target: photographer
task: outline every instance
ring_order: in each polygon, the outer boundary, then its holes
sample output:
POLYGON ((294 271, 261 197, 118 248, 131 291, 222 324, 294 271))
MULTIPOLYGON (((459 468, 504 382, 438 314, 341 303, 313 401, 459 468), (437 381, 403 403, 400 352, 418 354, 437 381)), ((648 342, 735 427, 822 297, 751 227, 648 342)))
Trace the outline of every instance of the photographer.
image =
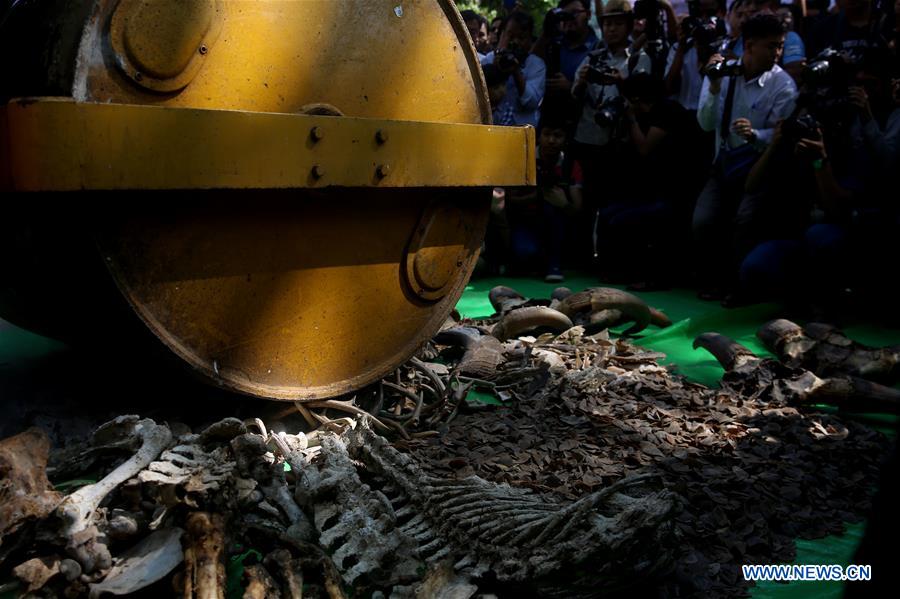
POLYGON ((847 53, 853 61, 859 61, 867 48, 887 45, 893 24, 889 23, 875 8, 873 0, 837 0, 840 13, 828 15, 814 27, 809 35, 808 54, 811 60, 828 47, 847 53))
MULTIPOLYGON (((785 39, 783 52, 779 63, 797 82, 806 62, 805 46, 799 34, 791 30, 789 25, 793 21, 784 18, 784 16, 778 14, 780 6, 779 0, 746 0, 741 8, 736 11, 742 18, 741 23, 758 14, 765 13, 775 14, 781 18, 785 26, 785 39)), ((731 53, 735 58, 740 58, 743 52, 743 36, 738 34, 731 49, 731 53)))
POLYGON ((589 0, 560 0, 558 6, 546 14, 543 34, 535 46, 535 53, 544 58, 547 65, 547 97, 555 102, 560 99, 568 96, 578 67, 591 50, 596 48, 599 41, 592 28, 588 25, 591 15, 589 0))
MULTIPOLYGON (((622 91, 629 103, 626 118, 633 164, 638 175, 634 178, 627 195, 616 199, 600 210, 598 221, 598 243, 607 262, 618 266, 622 272, 606 275, 627 274, 631 277, 629 289, 644 291, 663 288, 672 282, 675 275, 671 268, 662 268, 663 263, 655 253, 672 257, 679 247, 685 247, 689 233, 690 207, 704 181, 695 175, 703 169, 696 161, 696 157, 683 149, 695 145, 691 138, 696 131, 694 114, 686 110, 673 100, 664 98, 664 84, 648 73, 636 73, 623 82, 622 91), (641 230, 643 243, 634 244, 635 230, 641 230)), ((668 265, 678 260, 667 260, 668 265)))
POLYGON ((531 48, 534 22, 528 14, 516 11, 512 13, 506 22, 496 51, 488 54, 481 61, 483 65, 493 64, 508 77, 507 92, 501 104, 494 109, 495 122, 499 124, 526 125, 536 126, 539 119, 539 108, 544 95, 546 70, 542 59, 528 52, 531 48))
POLYGON ((544 107, 540 126, 536 151, 537 187, 508 189, 506 213, 509 224, 513 264, 519 272, 530 274, 538 264, 544 268, 546 282, 554 283, 563 282, 562 265, 568 223, 582 208, 582 174, 580 164, 567 154, 565 146, 568 126, 564 113, 557 110, 558 106, 550 105, 544 107))
POLYGON ((726 63, 721 55, 713 55, 706 68, 697 115, 700 126, 706 131, 716 131, 717 144, 713 171, 695 206, 693 218, 693 230, 696 247, 707 258, 698 263, 702 287, 700 295, 701 299, 722 299, 730 278, 736 274, 735 264, 728 258, 740 258, 757 223, 760 196, 744 193, 744 182, 753 165, 772 138, 776 123, 792 113, 797 96, 797 90, 792 78, 776 65, 784 43, 784 26, 779 18, 771 14, 759 14, 747 20, 742 27, 744 50, 740 62, 726 63), (729 249, 738 255, 732 256, 729 249))
POLYGON ((678 36, 677 21, 671 3, 667 0, 636 0, 634 4, 635 23, 633 35, 632 52, 643 49, 651 59, 651 73, 661 77, 664 72, 669 50, 672 44, 676 42, 678 36))
POLYGON ((488 22, 485 17, 479 15, 471 10, 464 10, 460 13, 467 28, 476 50, 480 57, 490 52, 492 48, 489 42, 488 26, 488 22))
POLYGON ((811 197, 815 200, 814 222, 801 230, 785 231, 756 246, 743 262, 740 273, 741 288, 754 292, 757 299, 797 299, 807 303, 815 298, 819 304, 838 301, 846 288, 878 281, 877 265, 868 257, 889 254, 892 249, 887 246, 900 230, 896 200, 883 192, 896 187, 897 149, 900 139, 900 80, 894 80, 890 94, 882 85, 885 63, 871 56, 847 88, 850 107, 858 118, 821 124, 809 110, 828 118, 834 115, 831 96, 827 94, 811 104, 801 115, 791 117, 781 124, 773 142, 748 177, 747 186, 780 193, 782 210, 803 207, 802 198, 811 197), (870 105, 869 96, 875 98, 875 106, 882 106, 881 98, 893 104, 883 129, 878 125, 884 112, 870 105), (808 273, 799 281, 796 272, 808 273))
POLYGON ((726 36, 723 18, 724 14, 720 0, 692 0, 688 2, 689 15, 682 20, 677 43, 673 45, 669 52, 665 75, 666 90, 669 95, 674 96, 684 108, 696 111, 699 105, 699 98, 702 81, 701 69, 723 44, 726 36))
MULTIPOLYGON (((617 131, 622 139, 620 124, 603 118, 607 113, 603 111, 604 106, 613 109, 613 117, 622 113, 615 108, 624 108, 624 103, 618 105, 616 99, 620 97, 619 84, 631 74, 650 71, 650 58, 642 51, 633 54, 629 48, 629 35, 634 24, 633 13, 627 0, 610 0, 601 19, 605 42, 599 48, 593 51, 583 60, 576 73, 571 93, 583 106, 574 137, 579 157, 588 172, 596 173, 600 167, 615 172, 616 157, 614 143, 617 131)), ((589 180, 585 182, 589 193, 599 193, 599 188, 589 180)))

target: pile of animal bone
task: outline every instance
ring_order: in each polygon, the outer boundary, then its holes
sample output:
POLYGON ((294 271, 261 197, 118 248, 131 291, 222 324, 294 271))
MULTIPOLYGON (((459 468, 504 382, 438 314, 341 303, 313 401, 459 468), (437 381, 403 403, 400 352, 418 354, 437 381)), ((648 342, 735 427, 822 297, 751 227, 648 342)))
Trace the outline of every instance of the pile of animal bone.
POLYGON ((587 597, 643 591, 676 596, 734 596, 746 590, 737 570, 738 564, 790 561, 795 536, 815 537, 836 531, 864 515, 889 443, 881 433, 814 409, 819 401, 896 412, 897 391, 881 384, 897 381, 898 351, 865 348, 827 326, 798 327, 784 320, 767 324, 759 334, 782 360, 763 359, 713 333, 697 339, 727 367, 721 388, 711 389, 682 380, 655 362, 662 356, 609 337, 606 327, 632 322, 629 333, 667 320, 635 296, 612 289, 589 289, 575 295, 559 289, 551 300, 527 300, 506 287, 490 293, 497 315, 481 322, 450 320, 430 345, 390 377, 350 398, 297 403, 294 424, 229 418, 198 429, 126 415, 103 425, 80 445, 50 451, 48 437, 34 429, 0 442, 0 589, 34 597, 123 595, 203 597, 463 597, 514 596, 587 597), (494 394, 504 405, 486 406, 466 399, 473 386, 494 394), (77 488, 80 478, 98 481, 77 488))
POLYGON ((2 587, 27 597, 126 595, 143 590, 146 596, 274 598, 278 597, 473 597, 482 585, 557 587, 552 578, 566 572, 587 584, 613 589, 668 568, 674 501, 654 475, 634 476, 572 501, 547 500, 530 491, 471 477, 449 480, 424 473, 413 458, 392 448, 385 438, 371 431, 366 421, 352 423, 341 435, 321 430, 308 434, 269 433, 261 421, 222 420, 197 434, 126 415, 100 427, 87 445, 56 454, 49 470, 54 478, 99 467, 105 476, 65 497, 51 486, 47 477, 48 440, 35 428, 0 442, 0 470, 5 475, 0 490, 0 566, 15 579, 2 587), (249 547, 260 558, 256 564, 245 563, 244 578, 226 589, 226 565, 249 547), (125 461, 112 459, 123 452, 134 452, 125 461), (575 570, 590 566, 589 575, 575 570))

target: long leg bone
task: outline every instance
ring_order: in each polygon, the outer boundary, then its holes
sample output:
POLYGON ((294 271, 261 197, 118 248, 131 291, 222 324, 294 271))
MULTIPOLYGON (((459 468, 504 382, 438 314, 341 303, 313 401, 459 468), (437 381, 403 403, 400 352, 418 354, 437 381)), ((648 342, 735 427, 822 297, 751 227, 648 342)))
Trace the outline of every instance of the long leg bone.
POLYGON ((223 519, 220 515, 201 512, 195 512, 188 515, 186 523, 188 544, 184 552, 186 567, 184 594, 185 599, 224 599, 225 581, 225 569, 221 560, 224 547, 223 519))
POLYGON ((116 419, 116 422, 126 425, 126 431, 140 441, 140 447, 132 457, 120 465, 99 482, 82 488, 66 498, 57 509, 56 513, 62 521, 62 534, 68 541, 68 548, 88 573, 97 568, 102 569, 112 564, 108 551, 104 545, 98 541, 96 531, 91 531, 95 511, 106 496, 125 481, 135 476, 157 458, 160 454, 172 441, 172 435, 169 429, 148 419, 138 421, 135 417, 124 416, 116 419))

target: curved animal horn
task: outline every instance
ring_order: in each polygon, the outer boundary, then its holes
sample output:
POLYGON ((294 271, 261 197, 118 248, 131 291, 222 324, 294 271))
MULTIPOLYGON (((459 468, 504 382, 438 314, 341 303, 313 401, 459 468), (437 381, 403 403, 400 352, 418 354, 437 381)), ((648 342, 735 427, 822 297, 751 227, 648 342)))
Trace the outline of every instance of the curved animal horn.
POLYGON ((900 413, 900 390, 852 376, 821 379, 807 371, 800 376, 790 379, 780 379, 776 381, 773 390, 776 398, 785 399, 792 403, 828 403, 853 412, 873 412, 900 413))
POLYGON ((561 299, 559 302, 557 310, 570 318, 579 312, 591 310, 591 290, 585 290, 579 292, 573 293, 561 299))
POLYGON ((500 313, 508 306, 511 300, 524 302, 526 298, 513 288, 505 286, 494 286, 489 293, 489 300, 495 312, 500 313))
POLYGON ((622 334, 624 335, 632 335, 646 328, 651 320, 651 312, 649 306, 639 297, 624 291, 612 288, 590 288, 591 308, 593 312, 606 309, 617 309, 636 323, 622 334))
POLYGON ((438 332, 433 338, 433 342, 442 345, 461 347, 468 349, 473 347, 482 336, 481 332, 472 327, 458 326, 438 332))
POLYGON ((585 334, 591 335, 603 330, 617 326, 627 321, 627 317, 620 310, 610 309, 591 313, 588 318, 589 323, 584 325, 585 334))
POLYGON ((505 315, 494 327, 492 335, 501 341, 517 337, 526 332, 538 329, 548 329, 555 333, 560 333, 572 327, 572 323, 568 316, 554 309, 543 306, 533 306, 514 310, 505 315))
POLYGON ((672 322, 670 318, 663 312, 655 308, 650 307, 650 313, 651 319, 649 323, 659 328, 665 328, 671 326, 672 322))
POLYGON ((752 359, 758 359, 753 352, 744 346, 723 335, 713 332, 707 332, 696 337, 693 343, 693 348, 702 347, 712 354, 723 367, 726 371, 730 371, 737 367, 742 365, 752 359))
POLYGON ((788 340, 792 338, 804 335, 803 329, 798 325, 786 319, 776 319, 768 322, 758 329, 756 334, 766 347, 775 353, 780 354, 784 344, 788 340))

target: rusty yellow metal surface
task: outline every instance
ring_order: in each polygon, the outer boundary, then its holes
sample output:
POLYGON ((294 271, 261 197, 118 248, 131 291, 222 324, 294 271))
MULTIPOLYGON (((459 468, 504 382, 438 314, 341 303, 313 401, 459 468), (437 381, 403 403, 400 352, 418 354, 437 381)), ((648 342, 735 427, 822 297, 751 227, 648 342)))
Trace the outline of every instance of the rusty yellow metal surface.
POLYGON ((158 92, 170 92, 184 88, 196 75, 212 50, 221 30, 223 14, 218 0, 122 0, 117 5, 110 20, 109 37, 116 63, 123 75, 139 86, 158 92))
POLYGON ((116 68, 110 69, 102 42, 109 37, 109 24, 120 0, 99 0, 85 34, 75 88, 76 100, 285 113, 299 113, 305 104, 324 102, 337 107, 346 116, 401 120, 464 123, 490 123, 490 111, 475 51, 452 0, 220 0, 221 30, 191 84, 176 94, 157 94, 146 90, 116 68))
POLYGON ((125 296, 151 329, 176 353, 213 382, 247 394, 276 399, 313 399, 338 395, 372 382, 402 363, 439 328, 461 294, 477 258, 487 216, 490 190, 370 189, 335 189, 324 192, 312 190, 252 192, 195 192, 181 195, 133 194, 134 209, 109 215, 99 228, 99 245, 125 296), (456 213, 439 237, 426 235, 413 260, 436 263, 435 271, 453 263, 441 291, 423 298, 406 278, 404 270, 413 234, 423 224, 423 214, 456 213))
POLYGON ((341 117, 255 113, 115 104, 77 103, 69 99, 30 99, 13 101, 4 107, 12 153, 13 188, 20 191, 209 189, 364 187, 471 187, 532 185, 536 182, 531 149, 534 145, 534 129, 465 124, 394 121, 341 117))
MULTIPOLYGON (((103 262, 134 311, 165 345, 214 384, 246 394, 275 399, 315 399, 351 392, 391 372, 436 332, 457 301, 474 267, 488 217, 492 185, 528 185, 534 182, 534 130, 492 127, 483 76, 466 29, 452 0, 217 0, 173 8, 183 19, 153 11, 154 0, 95 0, 78 49, 71 99, 13 102, 0 112, 0 123, 7 123, 0 147, 9 146, 7 189, 81 191, 27 195, 24 200, 82 203, 91 208, 70 227, 95 236, 103 262), (341 117, 310 114, 312 106, 327 106, 341 117)), ((99 318, 90 325, 116 327, 118 323, 99 318)))

